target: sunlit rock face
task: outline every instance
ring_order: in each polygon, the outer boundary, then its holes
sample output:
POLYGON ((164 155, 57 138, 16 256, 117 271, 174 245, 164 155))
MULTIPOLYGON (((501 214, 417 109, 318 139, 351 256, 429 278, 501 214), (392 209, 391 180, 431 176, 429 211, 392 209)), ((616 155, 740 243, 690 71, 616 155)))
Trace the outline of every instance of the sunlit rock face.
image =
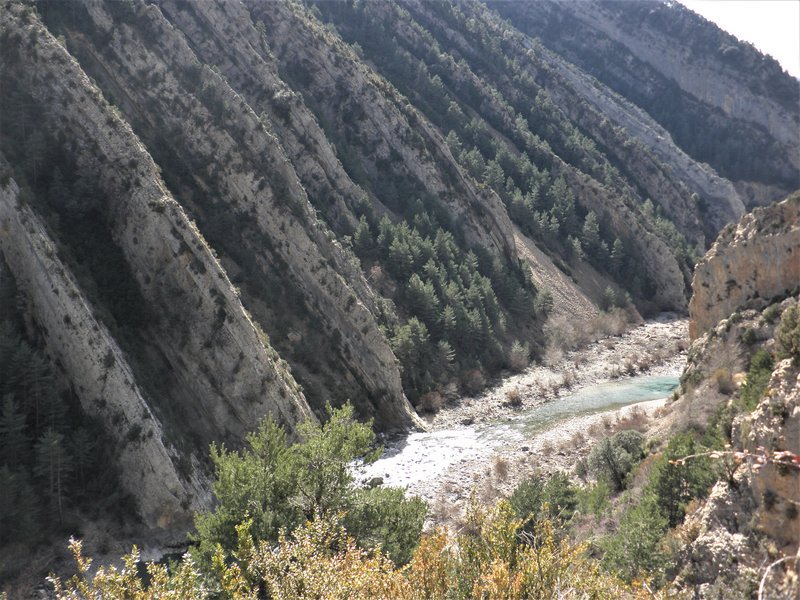
POLYGON ((726 228, 700 263, 696 266, 693 283, 693 296, 690 302, 690 337, 695 339, 750 300, 767 299, 791 293, 800 285, 800 194, 796 194, 770 207, 757 209, 747 215, 737 224, 726 228))

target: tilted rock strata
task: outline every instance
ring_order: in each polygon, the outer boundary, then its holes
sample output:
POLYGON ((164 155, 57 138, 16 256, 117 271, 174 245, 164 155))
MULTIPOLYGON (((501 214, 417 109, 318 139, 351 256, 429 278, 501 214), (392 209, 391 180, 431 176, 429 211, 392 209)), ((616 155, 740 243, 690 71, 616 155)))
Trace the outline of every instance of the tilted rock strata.
POLYGON ((393 169, 443 204, 455 220, 460 220, 468 241, 513 259, 517 257, 511 223, 501 201, 493 191, 479 188, 458 166, 440 133, 386 81, 359 61, 350 49, 300 7, 290 2, 266 5, 246 0, 253 17, 265 23, 269 42, 283 72, 302 73, 302 86, 298 89, 313 105, 319 119, 326 121, 341 134, 346 131, 371 151, 358 156, 371 180, 380 184, 383 169, 393 169), (350 115, 346 123, 342 122, 344 115, 350 115))
MULTIPOLYGON (((65 134, 79 169, 95 174, 106 199, 108 227, 130 266, 143 297, 160 311, 148 338, 166 362, 166 370, 175 381, 171 398, 147 396, 136 414, 151 413, 160 419, 169 404, 168 412, 181 415, 181 422, 169 424, 172 435, 180 428, 180 438, 191 442, 180 450, 190 464, 192 455, 204 457, 211 440, 241 441, 268 412, 291 431, 298 422, 313 417, 290 373, 276 359, 275 352, 264 344, 222 268, 191 221, 166 190, 151 159, 128 125, 113 111, 60 43, 24 7, 8 2, 3 7, 5 33, 17 31, 30 47, 21 49, 15 68, 25 72, 24 82, 32 96, 49 108, 50 127, 65 134)), ((175 502, 163 501, 167 513, 159 513, 160 495, 133 481, 136 471, 122 473, 149 523, 169 523, 175 503, 183 513, 202 498, 195 485, 189 497, 181 496, 178 484, 168 484, 176 457, 148 449, 152 470, 165 473, 165 494, 171 487, 175 502)), ((49 319, 45 338, 55 354, 66 335, 64 319, 37 313, 50 305, 57 291, 41 286, 31 274, 19 278, 21 289, 33 299, 34 319, 49 319)), ((84 408, 105 423, 114 417, 108 404, 98 404, 94 384, 81 384, 88 370, 82 362, 72 362, 70 377, 77 384, 84 408)), ((7 253, 15 274, 28 263, 12 258, 16 244, 8 242, 7 253)), ((69 346, 72 361, 97 360, 89 345, 85 350, 91 356, 81 359, 79 349, 69 346)), ((126 385, 136 387, 136 375, 128 373, 126 385)), ((128 467, 137 461, 134 446, 129 461, 128 467)), ((18 221, 9 221, 9 230, 19 229, 18 221)), ((5 240, 22 235, 21 231, 12 231, 5 240)), ((72 323, 90 323, 86 318, 71 319, 72 323)), ((124 369, 125 361, 114 357, 114 362, 124 369)), ((133 406, 143 394, 135 391, 133 406)), ((113 355, 119 350, 107 341, 113 355)), ((200 475, 188 473, 190 480, 200 475)))
POLYGON ((122 487, 137 500, 142 519, 151 527, 166 527, 188 520, 190 510, 201 508, 208 499, 200 480, 177 471, 177 452, 164 438, 162 429, 121 350, 104 325, 94 317, 91 305, 56 253, 56 245, 37 216, 19 198, 16 184, 13 179, 4 187, 0 187, 0 248, 45 337, 48 353, 61 364, 69 379, 75 382, 75 391, 86 413, 98 417, 112 438, 120 441, 115 449, 122 487), (130 431, 140 432, 131 440, 130 431))
MULTIPOLYGON (((374 318, 340 273, 346 273, 364 289, 363 277, 349 265, 348 259, 314 214, 302 186, 279 143, 246 102, 216 73, 201 64, 182 36, 154 5, 131 4, 131 14, 112 14, 107 5, 87 1, 86 6, 91 22, 80 24, 88 33, 99 32, 101 40, 109 36, 107 46, 95 46, 90 36, 74 31, 68 38, 102 87, 116 95, 121 109, 148 144, 168 145, 173 153, 196 167, 191 175, 194 190, 205 191, 237 221, 221 251, 234 246, 250 255, 249 277, 280 276, 303 302, 294 306, 274 306, 269 295, 246 296, 256 317, 300 310, 310 311, 333 336, 337 330, 341 340, 340 359, 352 385, 349 396, 362 408, 362 416, 374 416, 379 429, 400 429, 421 424, 402 391, 397 363, 374 318), (136 27, 123 25, 130 20, 136 27)), ((185 193, 180 199, 201 215, 211 208, 194 193, 185 193)), ((229 252, 222 259, 230 269, 245 268, 241 260, 229 252)), ((316 396, 323 396, 323 385, 316 396)))
POLYGON ((695 339, 750 300, 757 298, 769 299, 773 297, 790 293, 800 284, 800 194, 796 194, 773 206, 757 209, 747 215, 736 225, 725 229, 695 270, 693 282, 693 296, 690 302, 690 338, 695 339))

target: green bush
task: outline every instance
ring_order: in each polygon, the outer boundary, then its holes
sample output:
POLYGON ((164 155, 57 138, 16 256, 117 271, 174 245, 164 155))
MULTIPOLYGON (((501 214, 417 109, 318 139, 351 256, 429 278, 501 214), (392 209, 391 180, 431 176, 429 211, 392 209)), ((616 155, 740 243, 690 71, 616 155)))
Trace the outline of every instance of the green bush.
POLYGON ((606 479, 614 491, 620 491, 626 488, 627 478, 632 469, 644 455, 644 436, 639 432, 632 430, 626 430, 618 433, 610 438, 606 438, 594 446, 588 457, 588 466, 598 479, 606 479))
POLYGON ((772 356, 769 352, 762 348, 755 353, 751 360, 745 383, 741 386, 739 402, 740 406, 740 411, 752 411, 755 407, 763 394, 769 381, 774 365, 774 361, 772 356))
POLYGON ((380 453, 371 450, 375 438, 370 425, 355 421, 352 406, 346 405, 339 409, 329 408, 329 420, 322 426, 308 420, 299 427, 300 442, 288 446, 284 430, 267 417, 257 431, 247 436, 246 446, 240 453, 211 445, 211 458, 214 463, 216 479, 212 488, 217 504, 214 511, 196 514, 194 541, 199 559, 207 568, 219 544, 226 551, 233 551, 237 545, 237 526, 249 520, 249 532, 255 540, 277 541, 280 530, 291 531, 304 522, 325 515, 345 513, 354 538, 365 547, 382 547, 396 562, 408 561, 420 538, 426 507, 420 500, 406 500, 401 490, 379 488, 367 490, 356 487, 350 464, 355 460, 374 461, 380 453))
POLYGON ((578 503, 581 513, 586 514, 591 514, 598 518, 610 505, 609 501, 610 487, 606 480, 602 479, 592 485, 586 486, 581 489, 578 494, 578 503))
POLYGON ((786 309, 781 316, 781 320, 776 332, 776 338, 779 358, 791 358, 796 362, 800 361, 800 304, 796 304, 786 309))
POLYGON ((717 478, 715 466, 710 458, 703 456, 682 460, 687 457, 701 453, 706 450, 697 443, 690 434, 683 433, 673 437, 651 473, 648 488, 652 493, 663 516, 667 518, 669 527, 674 527, 684 520, 686 505, 693 499, 705 497, 717 478))
POLYGON ((519 517, 528 521, 524 528, 528 531, 534 531, 538 523, 544 520, 550 520, 556 525, 562 527, 572 519, 578 506, 578 490, 564 473, 556 473, 544 482, 536 475, 524 481, 517 486, 509 499, 510 506, 519 517))
POLYGON ((663 573, 668 565, 668 557, 662 546, 662 541, 668 525, 668 520, 661 512, 656 498, 651 494, 646 494, 640 501, 626 512, 622 518, 616 533, 603 540, 600 545, 604 551, 603 562, 606 567, 616 572, 627 582, 663 573))

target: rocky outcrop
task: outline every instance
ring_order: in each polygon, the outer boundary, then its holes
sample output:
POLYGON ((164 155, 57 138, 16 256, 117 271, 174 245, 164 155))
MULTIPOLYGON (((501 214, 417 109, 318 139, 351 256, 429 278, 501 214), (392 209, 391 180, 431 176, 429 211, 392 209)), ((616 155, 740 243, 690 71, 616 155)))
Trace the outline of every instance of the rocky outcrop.
POLYGON ((121 459, 123 480, 140 504, 143 517, 151 524, 170 525, 176 514, 187 515, 190 508, 199 506, 207 496, 199 492, 197 461, 205 457, 209 442, 224 439, 237 444, 268 412, 291 431, 298 422, 312 417, 301 391, 268 342, 260 336, 220 264, 192 222, 167 191, 150 156, 128 126, 108 104, 60 43, 22 5, 5 3, 2 35, 27 40, 17 55, 8 57, 7 68, 24 73, 25 90, 47 108, 48 128, 67 142, 78 170, 88 175, 104 198, 104 220, 95 227, 107 229, 114 244, 120 249, 142 297, 159 311, 142 336, 148 340, 145 351, 127 343, 125 353, 136 354, 135 366, 130 363, 93 313, 69 274, 70 266, 52 258, 61 240, 49 244, 36 216, 8 190, 5 197, 3 248, 21 289, 31 299, 32 317, 43 326, 48 349, 62 361, 86 411, 108 425, 120 440, 128 430, 140 426, 143 442, 131 443, 121 459), (175 474, 179 460, 185 472, 175 474), (138 477, 145 477, 148 483, 136 483, 138 477), (163 475, 162 490, 156 484, 163 475))
POLYGON ((800 194, 796 194, 772 206, 755 210, 744 217, 740 222, 725 229, 695 270, 693 284, 693 296, 690 303, 690 338, 695 339, 717 323, 751 300, 759 298, 767 299, 791 293, 800 283, 800 194))
MULTIPOLYGON (((699 598, 716 598, 722 593, 745 598, 755 586, 763 585, 768 598, 795 598, 798 592, 797 568, 793 558, 799 552, 800 528, 800 470, 795 462, 774 457, 782 451, 797 453, 800 447, 800 368, 790 357, 776 364, 765 391, 753 412, 739 415, 734 419, 731 438, 733 455, 720 457, 726 462, 727 476, 715 484, 708 497, 680 528, 681 536, 688 542, 679 555, 679 571, 675 584, 677 588, 692 588, 699 598), (771 572, 765 572, 765 565, 785 557, 771 572)), ((789 299, 783 303, 784 310, 799 300, 789 299)))
MULTIPOLYGON (((764 395, 755 410, 735 428, 743 447, 756 456, 763 452, 768 456, 785 450, 800 454, 800 369, 789 357, 776 365, 764 395)), ((799 550, 800 530, 800 466, 770 462, 752 472, 751 483, 758 507, 758 529, 775 542, 781 551, 793 553, 799 550)))

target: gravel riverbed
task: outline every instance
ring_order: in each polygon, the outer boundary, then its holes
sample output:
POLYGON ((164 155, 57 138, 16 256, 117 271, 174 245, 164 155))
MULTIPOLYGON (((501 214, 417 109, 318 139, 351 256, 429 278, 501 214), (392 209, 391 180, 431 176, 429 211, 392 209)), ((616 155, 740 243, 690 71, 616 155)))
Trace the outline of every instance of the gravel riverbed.
POLYGON ((404 487, 408 493, 425 499, 431 507, 427 524, 457 526, 471 493, 486 503, 508 495, 519 482, 535 473, 548 475, 558 471, 571 472, 577 460, 588 453, 593 443, 621 426, 633 426, 645 431, 667 398, 652 398, 620 408, 589 414, 566 415, 530 433, 514 422, 547 403, 567 402, 572 395, 590 393, 610 393, 627 383, 675 381, 683 368, 688 337, 688 321, 671 314, 664 314, 616 336, 608 337, 579 350, 562 354, 548 366, 537 364, 518 374, 508 375, 476 397, 463 397, 445 407, 429 420, 429 431, 414 433, 403 439, 387 444, 387 452, 378 462, 361 470, 363 479, 378 477, 387 485, 404 487))

